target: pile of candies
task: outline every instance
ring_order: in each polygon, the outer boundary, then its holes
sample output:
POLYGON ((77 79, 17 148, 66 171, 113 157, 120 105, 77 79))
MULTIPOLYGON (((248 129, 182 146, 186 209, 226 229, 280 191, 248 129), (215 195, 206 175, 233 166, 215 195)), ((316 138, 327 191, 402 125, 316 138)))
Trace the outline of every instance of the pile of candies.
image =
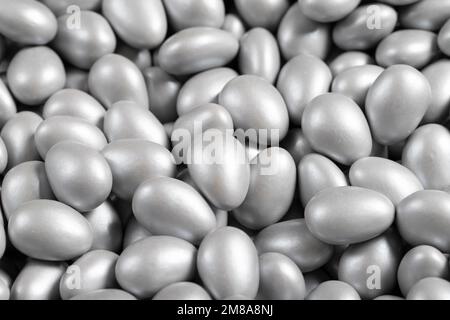
POLYGON ((310 299, 450 299, 449 265, 450 231, 450 0, 153 0, 0 0, 0 162, 1 184, 0 245, 0 299, 310 299))

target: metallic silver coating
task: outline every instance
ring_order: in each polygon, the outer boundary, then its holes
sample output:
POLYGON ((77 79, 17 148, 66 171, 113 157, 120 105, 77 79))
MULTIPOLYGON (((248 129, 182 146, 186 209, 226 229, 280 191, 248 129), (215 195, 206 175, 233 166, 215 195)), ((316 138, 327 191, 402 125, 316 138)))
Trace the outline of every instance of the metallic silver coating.
POLYGON ((2 207, 6 218, 8 219, 17 208, 24 203, 32 200, 47 199, 51 200, 55 199, 54 195, 47 178, 44 162, 38 161, 28 161, 20 164, 8 171, 3 180, 1 187, 1 195, 2 207))
POLYGON ((356 290, 352 286, 347 283, 342 281, 330 280, 331 281, 326 281, 322 283, 313 290, 306 298, 306 300, 361 300, 361 298, 356 290))
POLYGON ((432 277, 447 279, 449 275, 448 264, 447 257, 434 247, 422 245, 413 248, 405 254, 399 266, 397 274, 399 286, 404 296, 407 296, 411 288, 422 279, 432 277))
POLYGON ((100 290, 95 290, 90 292, 78 295, 70 299, 71 300, 138 300, 134 296, 123 290, 117 289, 98 289, 100 290))
POLYGON ((261 151, 256 158, 255 164, 251 164, 250 183, 248 193, 243 203, 237 208, 233 210, 234 216, 240 223, 248 228, 258 230, 278 222, 287 212, 294 198, 294 194, 296 190, 296 168, 295 163, 291 156, 286 150, 276 147, 272 147, 261 151), (265 174, 264 169, 269 170, 270 166, 274 169, 269 174, 265 174))
POLYGON ((65 68, 61 59, 53 50, 48 47, 41 46, 25 48, 18 52, 11 61, 8 67, 7 74, 8 84, 12 92, 17 99, 24 104, 34 106, 42 103, 53 94, 64 87, 66 80, 65 68))
POLYGON ((303 157, 304 157, 308 154, 313 152, 311 147, 308 142, 301 129, 297 128, 293 128, 288 131, 288 133, 281 143, 281 147, 282 147, 290 153, 293 158, 297 167, 303 157))
POLYGON ((321 191, 327 188, 333 187, 348 186, 347 178, 338 166, 326 157, 319 154, 310 153, 301 160, 298 166, 298 178, 301 201, 304 207, 305 207, 312 198, 321 191))
POLYGON ((298 0, 301 9, 304 14, 311 19, 316 21, 325 23, 334 22, 342 19, 353 11, 360 4, 361 0, 298 0))
POLYGON ((340 54, 336 57, 330 62, 329 67, 334 77, 335 77, 340 73, 350 68, 358 66, 362 66, 370 64, 374 64, 374 60, 371 56, 364 52, 360 51, 347 51, 340 54))
POLYGON ((52 44, 56 51, 67 61, 79 68, 88 69, 93 65, 95 61, 105 55, 113 53, 116 47, 116 38, 114 32, 105 18, 96 12, 88 11, 81 11, 79 18, 81 22, 80 28, 74 30, 69 21, 73 16, 70 14, 63 15, 58 18, 58 31, 52 44))
POLYGON ((156 177, 147 180, 140 185, 134 194, 132 203, 134 215, 139 223, 145 227, 154 235, 165 235, 172 236, 186 240, 194 244, 199 244, 204 237, 215 228, 216 224, 215 216, 208 204, 196 190, 184 182, 168 177, 156 177), (177 201, 172 201, 172 199, 177 199, 177 201))
POLYGON ((450 60, 443 59, 430 64, 422 70, 423 75, 427 78, 431 88, 432 96, 431 104, 426 112, 422 122, 425 123, 440 122, 447 118, 449 114, 450 102, 450 92, 446 89, 450 84, 450 60))
POLYGON ((0 8, 3 8, 0 12, 0 34, 1 34, 14 41, 26 45, 42 45, 51 41, 57 33, 57 22, 55 17, 48 7, 38 1, 30 0, 16 0, 12 1, 8 0, 0 0, 0 8))
POLYGON ((123 229, 121 219, 118 213, 111 203, 106 201, 91 211, 84 213, 84 216, 89 223, 93 231, 94 239, 90 250, 108 250, 114 252, 120 252, 122 247, 123 229))
POLYGON ((226 31, 209 27, 195 27, 182 30, 173 35, 165 41, 159 49, 158 60, 159 66, 170 74, 179 75, 184 75, 193 74, 213 68, 225 66, 238 54, 239 44, 235 37, 226 31))
POLYGON ((133 62, 126 58, 116 54, 108 54, 96 61, 90 70, 88 80, 90 93, 96 98, 108 109, 115 103, 124 100, 132 101, 146 108, 148 107, 148 96, 144 78, 141 72, 133 62))
MULTIPOLYGON (((235 78, 227 83, 219 96, 219 104, 226 108, 231 115, 236 129, 241 129, 245 130, 252 129, 258 130, 258 138, 260 133, 260 129, 269 131, 267 134, 267 141, 261 141, 261 143, 271 144, 283 139, 287 133, 289 125, 289 119, 288 110, 282 96, 278 90, 265 79, 251 75, 243 75, 235 78), (278 131, 274 141, 272 141, 272 130, 278 131)), ((254 137, 251 137, 251 142, 258 143, 258 141, 254 141, 254 137)))
POLYGON ((263 28, 254 28, 245 33, 240 39, 240 44, 239 55, 238 57, 241 74, 249 74, 259 76, 273 83, 277 77, 278 73, 280 70, 280 53, 276 39, 270 32, 263 28))
POLYGON ((259 258, 260 274, 260 281, 259 285, 258 298, 266 300, 303 300, 305 296, 305 282, 301 271, 293 261, 283 254, 272 252, 262 254, 259 258))
POLYGON ((119 42, 116 48, 115 54, 121 55, 125 57, 131 61, 142 71, 147 68, 151 67, 152 63, 152 55, 150 51, 146 49, 140 49, 134 48, 122 42, 119 42))
POLYGON ((238 39, 244 34, 246 29, 242 20, 238 15, 231 13, 229 13, 225 15, 224 22, 221 28, 222 29, 226 31, 231 33, 232 35, 238 39))
MULTIPOLYGON (((223 141, 223 145, 219 147, 223 155, 222 159, 217 159, 217 161, 208 161, 209 150, 201 145, 195 144, 191 147, 192 162, 188 163, 189 174, 204 196, 209 201, 217 208, 228 211, 239 207, 244 201, 249 189, 250 181, 250 166, 248 162, 244 161, 245 157, 245 147, 236 139, 225 134, 220 135, 223 141)), ((203 135, 203 137, 207 135, 210 130, 207 130, 203 135)))
POLYGON ((59 202, 51 200, 33 200, 23 204, 17 208, 9 218, 8 231, 9 237, 13 245, 19 250, 30 257, 42 260, 55 261, 61 261, 73 259, 88 251, 91 247, 93 242, 93 232, 87 220, 79 213, 70 207, 59 202), (35 231, 31 233, 29 231, 31 227, 35 231))
POLYGON ((435 31, 442 27, 445 22, 450 18, 450 0, 421 0, 403 9, 400 14, 400 23, 402 27, 435 31))
POLYGON ((197 284, 192 282, 177 282, 167 286, 159 291, 151 300, 211 300, 211 298, 207 291, 204 288, 197 284))
POLYGON ((337 74, 333 81, 331 91, 333 92, 342 94, 347 96, 357 103, 363 110, 364 108, 367 94, 372 85, 384 70, 381 66, 366 64, 368 65, 364 65, 351 67, 337 74))
POLYGON ((197 250, 193 245, 186 241, 178 238, 167 236, 152 236, 137 242, 127 247, 120 255, 116 265, 116 278, 119 284, 123 289, 139 298, 150 298, 160 290, 170 284, 181 281, 186 281, 193 278, 196 268, 196 260, 197 250))
POLYGON ((447 231, 450 223, 450 194, 446 192, 437 190, 422 190, 411 195, 402 201, 398 206, 396 220, 398 229, 403 239, 413 246, 422 245, 430 245, 446 253, 450 252, 450 236, 447 231))
POLYGON ((74 89, 63 89, 52 95, 46 102, 43 108, 42 114, 44 119, 56 116, 70 116, 83 119, 100 128, 103 128, 103 119, 105 112, 105 110, 101 104, 94 98, 88 94, 80 90, 74 89))
POLYGON ((4 82, 0 78, 0 128, 2 128, 7 121, 15 115, 17 111, 16 106, 16 104, 10 92, 4 82))
POLYGON ((65 141, 57 144, 48 151, 45 161, 45 168, 49 182, 55 195, 58 200, 71 206, 80 212, 84 212, 92 210, 97 207, 105 201, 111 192, 113 179, 111 171, 107 162, 100 152, 87 146, 75 142, 65 141))
POLYGON ((98 151, 101 151, 107 144, 106 137, 100 129, 82 118, 69 116, 53 116, 41 122, 37 128, 34 137, 36 147, 42 159, 45 159, 48 152, 53 146, 60 142, 67 141, 76 142, 85 145, 98 151))
POLYGON ((386 67, 398 64, 406 64, 416 68, 421 69, 431 61, 439 52, 437 44, 437 37, 435 33, 423 30, 399 30, 389 35, 380 42, 376 50, 376 61, 381 66, 386 67))
POLYGON ((295 262, 302 272, 308 272, 313 271, 319 268, 329 261, 333 252, 333 247, 315 238, 308 229, 304 219, 296 219, 277 223, 267 227, 259 232, 255 239, 255 243, 259 254, 270 252, 277 252, 285 255, 295 262))
POLYGON ((149 110, 134 102, 128 101, 119 101, 121 102, 114 103, 106 113, 104 118, 103 131, 110 142, 118 140, 129 139, 141 139, 156 143, 161 145, 167 147, 169 143, 169 139, 162 124, 149 110))
POLYGON ((289 9, 282 19, 279 26, 277 36, 279 45, 282 53, 285 59, 288 60, 301 53, 307 53, 318 57, 324 59, 328 53, 331 43, 330 27, 328 24, 324 24, 311 20, 303 14, 298 3, 294 3, 289 9))
POLYGON ((143 226, 139 223, 133 215, 128 221, 127 225, 124 231, 123 238, 123 249, 127 248, 127 247, 136 242, 151 236, 151 233, 143 226))
POLYGON ((117 35, 125 42, 131 46, 137 48, 153 49, 159 46, 163 41, 167 32, 167 21, 163 4, 161 0, 134 0, 131 2, 127 0, 109 0, 102 2, 102 13, 112 26, 117 35))
POLYGON ((428 81, 422 73, 411 66, 405 65, 395 65, 386 69, 376 80, 369 90, 367 95, 365 111, 372 130, 373 137, 378 142, 384 145, 393 145, 407 138, 414 131, 421 121, 431 103, 431 89, 428 81))
POLYGON ((103 149, 102 153, 107 161, 113 176, 113 193, 122 199, 131 200, 136 190, 141 183, 150 178, 161 176, 174 177, 176 173, 175 161, 171 153, 166 149, 160 145, 149 141, 136 139, 120 140, 114 141, 109 144, 103 149), (125 165, 132 162, 132 166, 125 165))
POLYGON ((422 183, 425 189, 433 189, 444 190, 450 186, 450 173, 448 169, 448 165, 450 161, 450 133, 445 127, 437 124, 428 124, 417 129, 409 138, 403 150, 402 161, 404 166, 413 171, 422 183))
POLYGON ((179 92, 177 100, 177 112, 179 116, 183 115, 199 106, 209 103, 216 103, 220 94, 227 83, 238 76, 237 72, 229 68, 217 68, 196 74, 187 81, 184 84, 179 92))
POLYGON ((367 157, 359 160, 352 165, 349 172, 349 178, 352 185, 374 190, 383 194, 389 198, 396 207, 403 199, 418 191, 423 190, 423 186, 414 173, 407 168, 391 160, 378 157, 367 157))
POLYGON ((313 99, 305 108, 302 119, 302 129, 307 139, 314 150, 325 155, 342 164, 349 165, 359 159, 367 156, 371 153, 372 147, 372 142, 371 133, 366 118, 358 105, 351 99, 341 94, 335 93, 327 93, 319 96, 313 99))
POLYGON ((70 5, 74 5, 78 6, 82 10, 90 10, 94 11, 99 9, 101 5, 102 0, 39 0, 44 4, 54 13, 57 17, 67 13, 68 8, 70 5))
POLYGON ((199 247, 197 259, 197 266, 199 275, 202 281, 213 297, 217 299, 223 299, 230 296, 241 295, 248 297, 252 299, 256 296, 259 285, 259 261, 257 251, 251 239, 242 231, 233 227, 223 227, 216 230, 206 236, 199 247))
POLYGON ((8 157, 8 163, 7 167, 11 168, 23 162, 34 160, 41 160, 34 141, 34 135, 37 128, 42 121, 42 118, 33 112, 23 111, 18 113, 7 122, 3 127, 1 131, 0 136, 3 140, 7 149, 8 157))
POLYGON ((23 268, 15 280, 11 290, 11 300, 56 300, 60 299, 59 292, 59 280, 65 271, 67 264, 63 262, 52 262, 33 260, 29 260, 23 268))
POLYGON ((338 276, 339 280, 347 283, 354 287, 359 294, 364 299, 372 299, 378 296, 392 292, 396 285, 397 273, 397 269, 401 259, 401 245, 400 240, 392 230, 378 237, 363 243, 351 245, 348 249, 346 249, 340 259, 339 265, 338 276))
POLYGON ((176 108, 178 95, 182 84, 176 79, 159 67, 151 67, 143 70, 143 72, 146 83, 148 94, 150 111, 159 119, 161 123, 165 123, 173 121, 177 119, 177 112, 176 108))
POLYGON ((345 186, 324 189, 312 198, 308 203, 305 209, 305 221, 309 229, 314 236, 323 241, 335 245, 341 245, 362 242, 373 238, 381 234, 389 228, 394 221, 395 209, 393 204, 387 197, 380 193, 372 190, 358 187, 350 187, 345 186))
POLYGON ((163 0, 164 7, 168 17, 171 26, 178 30, 194 27, 198 27, 202 26, 207 27, 219 28, 223 25, 225 18, 225 5, 223 0, 163 0))
POLYGON ((419 281, 412 287, 407 296, 407 300, 450 300, 450 283, 446 280, 434 277, 429 277, 419 281))
POLYGON ((271 30, 276 29, 276 26, 278 26, 283 16, 289 7, 289 0, 234 0, 234 3, 239 14, 248 25, 252 27, 262 27, 271 30))
POLYGON ((119 255, 106 250, 92 250, 78 258, 73 264, 68 267, 66 271, 62 276, 59 283, 59 290, 62 300, 68 300, 78 295, 88 293, 96 290, 116 288, 117 284, 115 277, 115 266, 119 255), (74 286, 76 280, 78 285, 79 286, 74 286), (75 276, 79 276, 79 278, 75 280, 75 276))
POLYGON ((376 21, 373 21, 374 27, 368 27, 373 18, 373 10, 370 10, 371 3, 367 5, 363 5, 357 8, 344 19, 337 23, 333 30, 333 39, 335 44, 340 48, 344 50, 366 50, 373 47, 385 37, 392 33, 397 23, 398 15, 396 11, 391 7, 387 5, 381 4, 376 5, 377 11, 378 25, 375 25, 376 21))
POLYGON ((330 70, 324 62, 318 58, 308 54, 299 54, 284 65, 280 72, 277 83, 277 88, 282 95, 286 103, 288 109, 290 121, 297 125, 301 124, 302 115, 307 104, 316 97, 329 91, 332 78, 330 70))

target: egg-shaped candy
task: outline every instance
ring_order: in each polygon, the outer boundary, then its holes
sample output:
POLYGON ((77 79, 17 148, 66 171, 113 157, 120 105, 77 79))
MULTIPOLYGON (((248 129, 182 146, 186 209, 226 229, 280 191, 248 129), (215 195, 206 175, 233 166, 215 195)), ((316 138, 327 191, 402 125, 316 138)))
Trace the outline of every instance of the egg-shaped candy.
POLYGON ((70 260, 83 254, 91 248, 93 241, 93 232, 87 220, 79 213, 70 207, 59 202, 51 200, 33 200, 23 204, 17 208, 9 218, 8 233, 12 244, 20 251, 30 257, 42 260, 55 261, 59 261, 70 260))
POLYGON ((74 142, 67 141, 58 143, 49 150, 46 157, 45 166, 48 179, 57 199, 71 206, 80 212, 84 212, 92 210, 104 202, 110 194, 112 187, 112 174, 108 163, 100 152, 85 145, 74 142))

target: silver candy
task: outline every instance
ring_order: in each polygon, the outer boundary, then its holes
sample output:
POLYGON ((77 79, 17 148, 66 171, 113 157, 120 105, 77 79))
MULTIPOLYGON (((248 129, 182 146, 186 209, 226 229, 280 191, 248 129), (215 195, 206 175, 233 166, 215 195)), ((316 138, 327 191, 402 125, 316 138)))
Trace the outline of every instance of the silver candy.
POLYGON ((298 3, 294 3, 289 9, 282 19, 278 29, 278 42, 282 53, 285 59, 288 60, 301 53, 306 53, 314 55, 322 59, 324 59, 328 53, 331 43, 330 29, 329 25, 317 22, 310 19, 303 14, 298 3))
POLYGON ((87 220, 79 213, 70 207, 59 202, 51 200, 33 200, 23 204, 17 208, 9 218, 8 231, 10 240, 15 247, 26 255, 40 260, 61 261, 72 259, 86 252, 91 248, 93 240, 93 232, 87 220), (30 229, 36 231, 31 233, 30 229))
POLYGON ((256 296, 259 284, 259 264, 257 252, 255 246, 250 238, 242 231, 236 228, 230 227, 224 227, 216 230, 205 237, 198 250, 197 265, 199 275, 207 289, 211 292, 212 296, 217 299, 223 299, 230 296, 241 295, 251 298, 256 296))
POLYGON ((320 192, 309 201, 305 209, 305 220, 308 227, 313 235, 324 242, 336 245, 349 244, 361 242, 371 239, 382 233, 389 228, 394 220, 395 209, 392 203, 387 197, 380 193, 372 190, 356 187, 344 187, 327 188, 320 192))
POLYGON ((280 54, 277 42, 274 36, 268 31, 262 28, 255 28, 250 30, 240 38, 239 61, 240 70, 242 74, 249 74, 259 76, 267 80, 272 83, 274 82, 280 69, 280 54))
POLYGON ((107 54, 113 53, 116 47, 116 38, 114 32, 105 18, 96 12, 88 11, 81 11, 79 18, 81 22, 78 29, 74 29, 70 23, 71 14, 63 15, 58 18, 58 32, 52 44, 58 53, 66 60, 75 66, 84 69, 89 69, 94 63, 98 59, 107 54))
POLYGON ((59 283, 59 290, 62 300, 68 300, 78 295, 88 293, 96 290, 116 288, 117 284, 115 277, 115 268, 118 257, 118 255, 112 252, 104 250, 92 250, 78 258, 73 264, 68 267, 66 271, 62 276, 59 283))
POLYGON ((42 45, 51 41, 54 37, 57 31, 57 22, 55 17, 48 7, 38 1, 32 0, 16 0, 12 1, 8 0, 0 0, 0 6, 2 9, 0 12, 0 34, 1 34, 14 41, 27 45, 42 45))
POLYGON ((178 30, 194 27, 204 26, 209 27, 219 28, 223 25, 225 17, 225 5, 223 0, 163 0, 164 6, 171 26, 178 30))
POLYGON ((146 108, 148 107, 148 96, 144 78, 141 72, 135 64, 128 59, 115 54, 108 54, 97 60, 90 70, 88 79, 89 89, 93 96, 99 100, 108 109, 115 103, 124 100, 130 100, 146 108))
POLYGON ((112 105, 105 115, 103 128, 106 136, 110 142, 118 140, 129 139, 141 139, 156 143, 161 145, 167 147, 169 143, 169 139, 162 124, 159 121, 149 110, 134 102, 128 101, 121 101, 112 105))
POLYGON ((428 81, 421 72, 412 67, 405 65, 395 65, 386 69, 377 79, 371 87, 368 92, 366 100, 366 113, 375 140, 384 145, 392 145, 405 139, 414 131, 421 121, 431 102, 431 89, 428 81), (397 99, 400 95, 403 99, 397 99))
POLYGON ((434 277, 429 277, 419 281, 412 287, 407 296, 407 300, 450 300, 450 283, 446 280, 434 277))
POLYGON ((325 23, 332 22, 340 20, 349 14, 360 4, 361 0, 297 0, 303 13, 308 17, 316 21, 325 23))
POLYGON ((450 132, 444 127, 437 124, 428 124, 419 128, 413 133, 403 149, 402 161, 405 166, 415 173, 423 185, 425 189, 433 189, 444 190, 450 186, 450 171, 448 170, 450 161, 450 132))
POLYGON ((259 258, 260 272, 260 282, 259 286, 258 297, 262 299, 277 300, 303 300, 305 296, 305 282, 302 273, 295 263, 286 256, 279 253, 270 252, 262 254, 259 258))
POLYGON ((420 30, 399 30, 389 35, 380 42, 376 51, 376 60, 379 65, 385 67, 391 66, 397 64, 406 64, 419 69, 423 68, 426 65, 438 54, 437 39, 436 34, 428 31, 420 30))
POLYGON ((216 220, 213 212, 208 204, 196 190, 184 182, 172 178, 164 177, 156 177, 158 178, 149 179, 141 184, 134 194, 132 203, 134 214, 138 222, 148 229, 154 235, 167 235, 177 237, 196 244, 200 243, 203 238, 216 227, 216 220), (170 201, 174 198, 178 199, 178 201, 170 201))
POLYGON ((77 142, 85 145, 98 151, 100 151, 106 146, 107 142, 106 137, 100 129, 94 125, 83 119, 70 116, 53 116, 40 123, 36 130, 34 137, 35 143, 39 153, 44 160, 48 152, 53 146, 60 142, 67 141, 77 142))
POLYGON ((423 190, 415 193, 404 199, 398 206, 396 219, 398 228, 401 235, 406 241, 412 245, 430 245, 444 252, 450 252, 450 237, 448 232, 446 231, 450 222, 449 218, 450 206, 450 196, 447 192, 435 190, 423 190))
POLYGON ((102 152, 110 167, 113 177, 113 186, 112 190, 114 194, 123 199, 131 200, 136 190, 141 183, 150 178, 161 176, 174 177, 176 172, 175 161, 171 153, 166 149, 160 145, 149 141, 137 139, 131 139, 127 140, 118 140, 112 142, 104 148, 102 152), (133 163, 133 166, 127 166, 126 163, 133 163))
POLYGON ((151 236, 149 238, 136 242, 125 249, 120 255, 116 265, 116 278, 119 284, 123 289, 139 298, 150 298, 161 289, 170 284, 177 282, 190 280, 194 276, 197 250, 193 245, 186 241, 178 238, 167 236, 151 236))
POLYGON ((49 150, 46 157, 45 166, 48 179, 57 199, 65 203, 82 212, 90 211, 97 207, 105 201, 111 192, 112 186, 112 174, 107 162, 100 152, 87 146, 74 142, 67 141, 58 143, 49 150))
POLYGON ((285 255, 295 262, 302 272, 307 272, 315 270, 321 267, 331 258, 333 251, 333 247, 315 238, 308 229, 304 219, 296 219, 273 224, 260 231, 254 241, 260 255, 267 252, 277 252, 285 255))
POLYGON ((414 173, 407 168, 391 160, 375 157, 370 157, 361 159, 354 163, 350 169, 349 178, 352 185, 371 189, 380 192, 389 198, 394 205, 398 205, 403 199, 418 191, 423 190, 423 186, 414 173))
POLYGON ((29 260, 23 268, 15 280, 11 290, 11 300, 56 300, 60 298, 59 293, 59 280, 63 274, 66 268, 66 263, 60 262, 52 262, 33 260, 29 260))
POLYGON ((164 8, 161 0, 134 0, 131 2, 127 0, 109 0, 102 2, 102 13, 110 23, 120 38, 131 46, 137 48, 142 48, 153 49, 162 43, 166 35, 167 29, 167 22, 164 8))
POLYGON ((238 52, 239 46, 237 39, 227 32, 222 30, 209 27, 195 27, 182 30, 172 36, 165 41, 159 49, 158 62, 162 69, 171 74, 178 75, 184 75, 196 73, 217 67, 225 66, 235 57, 238 52))
POLYGON ((4 178, 2 183, 1 194, 2 205, 6 219, 8 219, 17 208, 24 203, 32 200, 47 199, 54 200, 54 195, 47 178, 44 162, 38 161, 28 161, 20 164, 8 171, 4 178))
POLYGON ((249 129, 257 130, 256 139, 260 140, 260 130, 267 130, 267 141, 256 141, 254 136, 250 137, 250 141, 256 143, 269 144, 276 143, 281 140, 286 136, 289 125, 289 117, 286 105, 280 93, 266 79, 251 75, 243 75, 235 78, 226 84, 219 96, 219 104, 225 107, 231 115, 236 129, 242 129, 245 131, 249 129))
POLYGON ((352 286, 347 283, 342 281, 330 280, 331 281, 326 281, 322 283, 317 287, 307 296, 306 300, 361 300, 361 299, 358 293, 352 286))
POLYGON ((331 83, 332 77, 330 70, 324 62, 318 58, 307 54, 299 54, 284 65, 280 72, 277 83, 277 88, 282 95, 286 103, 289 113, 290 121, 296 124, 301 124, 302 115, 307 104, 314 98, 324 93, 328 92, 331 83))
POLYGON ((374 6, 369 4, 367 5, 363 5, 357 8, 344 19, 337 23, 333 30, 333 39, 335 44, 340 48, 344 50, 366 50, 371 48, 388 35, 392 33, 396 25, 398 16, 396 11, 390 6, 382 4, 377 4, 374 6), (373 20, 373 14, 376 13, 377 20, 373 20))
POLYGON ((305 108, 302 119, 302 128, 305 135, 314 150, 328 156, 337 162, 348 165, 359 159, 367 156, 371 153, 372 145, 371 133, 366 118, 358 105, 351 99, 341 94, 333 93, 321 95, 313 99, 305 108))
POLYGON ((12 93, 21 102, 28 105, 38 105, 42 103, 53 94, 64 87, 66 80, 66 76, 63 63, 59 56, 50 48, 42 46, 37 46, 23 49, 16 54, 10 63, 7 72, 8 83, 12 93))
POLYGON ((326 157, 315 153, 312 153, 305 156, 300 162, 298 166, 298 177, 301 201, 304 207, 305 207, 314 196, 321 191, 327 188, 334 187, 347 186, 348 184, 346 177, 339 167, 326 157))
POLYGON ((199 106, 209 103, 214 103, 218 102, 218 96, 229 81, 237 77, 239 75, 233 69, 227 68, 216 68, 197 74, 192 77, 182 86, 177 99, 177 112, 179 116, 183 115, 199 106))
POLYGON ((158 292, 151 300, 211 300, 211 298, 207 291, 202 287, 195 283, 191 282, 178 282, 169 285, 158 292))
POLYGON ((243 225, 251 229, 261 229, 279 221, 287 212, 292 202, 296 188, 296 169, 295 162, 287 151, 281 148, 273 147, 261 151, 255 159, 255 164, 251 165, 251 176, 249 190, 243 203, 237 208, 233 210, 235 218, 243 225))
POLYGON ((406 296, 412 287, 420 280, 429 277, 436 277, 445 279, 448 278, 449 274, 447 257, 434 247, 422 245, 413 248, 405 254, 399 266, 397 274, 399 286, 404 296, 406 296))

